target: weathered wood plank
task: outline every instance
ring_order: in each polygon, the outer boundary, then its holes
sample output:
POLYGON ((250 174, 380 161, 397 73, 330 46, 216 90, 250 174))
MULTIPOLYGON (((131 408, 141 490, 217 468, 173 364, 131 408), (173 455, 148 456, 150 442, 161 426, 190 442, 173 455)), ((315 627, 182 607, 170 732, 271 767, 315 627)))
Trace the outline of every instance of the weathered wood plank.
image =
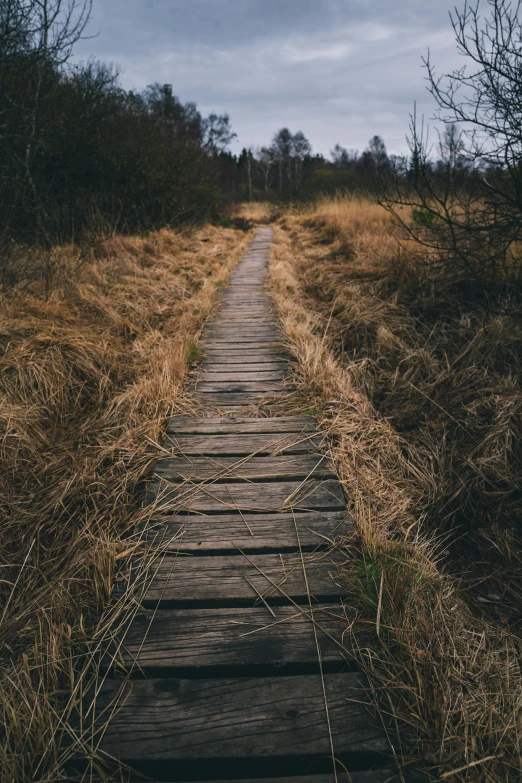
POLYGON ((242 320, 239 324, 230 323, 223 318, 219 322, 212 324, 206 324, 203 334, 214 333, 236 333, 240 325, 248 333, 254 334, 263 333, 270 333, 275 335, 279 334, 279 329, 275 325, 273 321, 268 318, 258 322, 253 322, 250 318, 242 320))
POLYGON ((224 393, 230 393, 255 391, 264 392, 276 392, 281 390, 281 382, 277 381, 238 381, 210 382, 202 380, 197 382, 196 391, 202 391, 224 393))
POLYGON ((237 335, 246 336, 271 336, 274 340, 277 339, 280 333, 273 325, 267 323, 263 324, 246 326, 242 324, 220 325, 214 325, 212 328, 208 327, 204 330, 203 337, 216 337, 222 335, 227 336, 233 336, 237 335))
POLYGON ((275 552, 298 548, 296 525, 299 532, 299 543, 303 549, 315 548, 349 535, 353 530, 352 522, 345 510, 339 511, 304 512, 242 515, 238 514, 176 516, 167 518, 149 525, 146 536, 165 543, 168 551, 195 552, 221 551, 231 553, 237 553, 236 546, 247 552, 271 550, 275 552))
MULTIPOLYGON (((277 584, 292 600, 305 601, 309 599, 303 573, 300 553, 269 554, 251 555, 252 559, 262 572, 249 562, 247 558, 238 553, 237 555, 221 555, 201 557, 183 556, 167 556, 153 568, 154 575, 143 599, 145 605, 154 606, 158 603, 187 608, 191 606, 242 605, 252 606, 259 602, 258 594, 263 595, 266 600, 289 603, 273 583, 277 584)), ((346 586, 338 576, 338 568, 331 556, 323 553, 305 554, 305 564, 310 594, 318 600, 331 601, 346 593, 346 586)))
POLYGON ((204 348, 203 363, 217 362, 225 364, 255 364, 280 362, 287 366, 291 358, 281 352, 267 351, 257 351, 254 353, 245 353, 242 351, 214 351, 204 348))
POLYGON ((202 392, 198 392, 200 400, 202 404, 230 410, 235 409, 242 408, 246 406, 262 406, 264 408, 278 404, 279 400, 287 398, 288 392, 267 392, 261 393, 253 392, 233 393, 231 394, 225 393, 200 391, 202 392))
POLYGON ((209 417, 201 418, 178 416, 174 416, 169 419, 168 432, 181 435, 210 434, 236 434, 261 433, 265 434, 274 433, 311 432, 315 430, 315 422, 313 418, 308 416, 291 416, 267 418, 227 417, 209 417))
POLYGON ((206 326, 213 326, 226 324, 228 325, 235 321, 239 321, 250 326, 261 324, 269 324, 273 327, 275 319, 266 304, 257 305, 255 301, 250 303, 246 302, 244 307, 239 307, 228 304, 222 304, 219 309, 215 318, 207 322, 206 326))
POLYGON ((165 446, 175 447, 181 455, 240 456, 254 455, 258 456, 282 453, 301 453, 308 452, 318 447, 324 442, 322 438, 313 433, 301 432, 274 431, 270 433, 252 432, 246 434, 186 435, 176 435, 169 426, 165 446))
POLYGON ((268 322, 274 323, 275 317, 266 301, 259 300, 253 297, 241 300, 241 306, 232 302, 222 302, 219 306, 215 316, 207 322, 209 324, 227 322, 228 317, 237 318, 250 323, 260 320, 268 322))
POLYGON ((336 477, 327 460, 317 455, 309 454, 301 455, 284 455, 276 457, 253 457, 247 460, 233 457, 199 457, 190 459, 177 457, 159 459, 155 467, 155 474, 161 478, 170 482, 191 481, 218 481, 263 480, 284 479, 288 480, 311 477, 336 477))
POLYGON ((201 364, 201 372, 218 374, 225 373, 243 373, 247 374, 258 373, 267 373, 271 372, 280 373, 284 373, 288 367, 288 362, 284 361, 271 361, 255 363, 256 362, 248 363, 231 363, 229 362, 221 363, 204 359, 201 364))
POLYGON ((210 336, 205 339, 205 344, 210 347, 215 346, 215 347, 232 346, 241 347, 245 350, 253 350, 259 348, 266 348, 268 347, 277 348, 280 344, 275 340, 273 335, 266 335, 268 336, 258 335, 254 336, 246 335, 243 337, 239 332, 237 335, 226 337, 227 336, 217 337, 210 336))
MULTIPOLYGON (((98 710, 107 709, 118 696, 125 702, 125 709, 115 714, 101 738, 100 750, 128 762, 146 760, 177 761, 204 758, 232 759, 243 758, 296 756, 317 757, 330 755, 331 751, 327 724, 324 713, 324 696, 319 675, 271 678, 242 678, 211 680, 158 679, 130 682, 106 681, 98 696, 98 710)), ((329 705, 329 714, 336 751, 340 754, 358 754, 385 753, 389 750, 384 733, 372 719, 365 704, 368 700, 364 679, 358 673, 326 675, 324 679, 329 705)))
POLYGON ((254 299, 243 300, 244 307, 239 307, 235 305, 227 303, 222 303, 219 308, 215 316, 209 321, 207 321, 207 325, 227 323, 229 318, 236 320, 240 320, 251 325, 260 322, 273 324, 275 319, 273 314, 267 304, 254 299))
MULTIPOLYGON (((269 666, 282 667, 292 664, 317 664, 318 656, 314 633, 314 627, 308 607, 299 610, 292 606, 280 606, 273 609, 275 617, 269 617, 265 607, 255 608, 194 609, 190 610, 141 610, 125 630, 124 644, 119 659, 128 669, 135 665, 149 670, 202 667, 236 667, 240 670, 247 666, 269 666)), ((347 624, 343 609, 340 603, 315 607, 313 613, 323 664, 333 663, 342 664, 348 653, 344 648, 342 640, 347 624)))
POLYGON ((292 509, 304 511, 309 510, 341 510, 346 506, 340 483, 336 480, 321 480, 268 482, 264 483, 246 483, 174 484, 162 481, 150 485, 146 497, 146 502, 158 497, 157 514, 176 513, 191 513, 274 512, 281 512, 292 509))
MULTIPOLYGON (((229 366, 228 371, 214 372, 214 367, 207 367, 201 370, 198 380, 199 383, 230 383, 236 381, 242 381, 252 383, 255 381, 273 381, 278 382, 282 381, 285 376, 285 372, 274 370, 254 370, 250 372, 242 369, 237 371, 229 366)), ((253 365, 258 367, 260 365, 253 365)))

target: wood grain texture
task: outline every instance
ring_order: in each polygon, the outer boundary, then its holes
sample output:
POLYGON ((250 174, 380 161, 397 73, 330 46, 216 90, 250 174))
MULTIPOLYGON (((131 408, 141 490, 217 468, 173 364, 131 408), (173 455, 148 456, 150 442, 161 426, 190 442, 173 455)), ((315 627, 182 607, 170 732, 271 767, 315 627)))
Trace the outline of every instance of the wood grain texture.
MULTIPOLYGON (((124 710, 116 713, 106 730, 101 741, 100 750, 130 762, 134 760, 173 760, 221 758, 277 757, 292 755, 320 756, 331 754, 324 712, 324 700, 320 676, 294 677, 204 680, 156 679, 122 684, 117 681, 106 681, 98 697, 99 708, 108 707, 119 694, 125 705, 124 710)), ((365 705, 368 700, 362 675, 348 673, 327 675, 325 680, 334 745, 342 753, 384 753, 389 749, 385 737, 365 705)))
POLYGON ((285 375, 283 371, 271 370, 260 370, 259 365, 255 365, 253 370, 247 370, 242 367, 237 369, 235 368, 221 369, 221 371, 216 371, 214 367, 205 367, 199 375, 198 384, 200 387, 202 382, 227 384, 239 382, 244 383, 246 382, 251 384, 259 381, 264 382, 271 382, 277 385, 283 380, 285 375))
POLYGON ((233 480, 253 480, 294 479, 312 477, 336 477, 326 458, 311 454, 289 455, 284 454, 277 457, 252 457, 248 459, 231 457, 218 457, 166 458, 158 460, 155 467, 155 474, 161 478, 170 482, 191 481, 210 481, 229 482, 233 480))
POLYGON ((167 517, 150 525, 147 536, 163 543, 169 551, 193 552, 224 551, 232 553, 237 552, 236 546, 247 552, 272 550, 276 552, 283 552, 289 549, 297 550, 298 546, 296 527, 299 533, 299 542, 303 549, 315 548, 349 535, 353 532, 353 523, 344 509, 343 511, 300 512, 277 514, 250 514, 246 517, 239 514, 175 516, 171 518, 167 517))
POLYGON ((204 350, 203 365, 210 362, 217 362, 225 364, 255 364, 281 362, 287 365, 289 357, 285 356, 278 352, 264 351, 259 350, 254 353, 250 352, 245 354, 243 351, 212 351, 206 348, 204 350))
MULTIPOLYGON (((153 568, 153 579, 144 596, 144 605, 168 604, 177 607, 233 605, 253 606, 259 602, 258 593, 264 596, 266 600, 288 603, 281 590, 292 599, 302 601, 307 600, 307 591, 299 552, 279 555, 265 554, 252 556, 255 566, 244 556, 239 553, 235 555, 220 555, 196 558, 182 555, 166 557, 153 568)), ((305 564, 310 593, 314 598, 331 601, 346 594, 346 586, 338 574, 338 563, 330 556, 323 553, 305 555, 305 564)))
POLYGON ((220 336, 233 337, 238 334, 252 336, 260 334, 264 336, 271 335, 276 342, 280 336, 280 332, 267 322, 259 320, 253 324, 248 325, 244 320, 237 318, 233 319, 227 317, 227 322, 226 326, 213 325, 205 328, 202 335, 203 339, 220 336))
MULTIPOLYGON (((126 668, 137 666, 147 669, 166 669, 200 667, 226 667, 265 666, 282 667, 292 664, 317 664, 317 654, 313 623, 309 610, 305 607, 300 611, 290 606, 278 606, 273 609, 275 617, 271 617, 264 606, 254 608, 195 609, 189 610, 142 610, 134 618, 126 631, 120 658, 126 668)), ((341 604, 319 606, 313 612, 323 663, 333 663, 341 665, 347 661, 348 649, 344 650, 342 639, 347 625, 346 618, 341 604)))
POLYGON ((175 448, 180 455, 238 456, 245 456, 254 455, 258 456, 281 453, 305 453, 319 447, 323 440, 312 433, 285 432, 234 434, 235 433, 200 435, 176 435, 169 427, 165 447, 175 448))
POLYGON ((203 405, 211 406, 215 409, 241 410, 253 406, 265 409, 278 404, 288 396, 288 392, 245 392, 227 393, 200 391, 198 397, 203 405))
POLYGON ((191 484, 172 484, 162 481, 149 485, 145 503, 159 496, 156 508, 156 514, 174 513, 220 513, 281 512, 292 509, 304 511, 323 510, 341 510, 345 508, 345 501, 340 483, 336 480, 311 480, 303 482, 298 480, 275 482, 216 483, 189 485, 191 484))
POLYGON ((199 418, 179 416, 174 416, 169 419, 168 433, 176 433, 180 435, 211 434, 229 434, 236 435, 252 433, 260 433, 264 434, 273 433, 313 432, 316 428, 314 420, 310 417, 304 416, 250 418, 238 416, 230 417, 209 417, 199 418))
POLYGON ((196 387, 197 391, 217 392, 221 393, 250 392, 279 392, 281 389, 281 381, 243 381, 209 382, 202 380, 197 383, 196 387))
POLYGON ((227 337, 207 338, 205 342, 206 348, 218 347, 222 349, 230 350, 239 349, 243 351, 256 351, 261 348, 271 348, 275 352, 280 348, 279 343, 275 342, 270 336, 265 338, 259 337, 252 339, 249 335, 242 339, 241 336, 226 338, 227 337))
POLYGON ((201 365, 202 371, 208 373, 228 373, 232 372, 237 373, 254 373, 283 372, 288 368, 288 363, 284 361, 278 361, 242 363, 238 362, 233 363, 227 362, 222 363, 205 359, 201 365))

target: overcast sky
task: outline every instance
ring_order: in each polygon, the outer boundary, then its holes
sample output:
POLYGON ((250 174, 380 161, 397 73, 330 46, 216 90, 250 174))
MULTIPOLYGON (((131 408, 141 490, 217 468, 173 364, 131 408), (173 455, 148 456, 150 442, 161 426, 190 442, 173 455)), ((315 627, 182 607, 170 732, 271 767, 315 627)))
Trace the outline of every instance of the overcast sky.
POLYGON ((77 59, 94 55, 121 68, 123 86, 140 90, 151 82, 172 83, 174 92, 184 101, 195 101, 202 113, 229 112, 238 139, 233 148, 236 152, 243 146, 268 144, 277 128, 288 126, 293 133, 301 129, 311 141, 314 151, 327 154, 336 143, 362 151, 373 134, 382 135, 391 153, 404 151, 409 114, 415 101, 428 118, 433 114, 433 101, 426 92, 421 57, 429 49, 440 70, 446 70, 462 62, 456 51, 445 0, 227 0, 95 0, 89 33, 97 37, 80 42, 76 50, 77 59))

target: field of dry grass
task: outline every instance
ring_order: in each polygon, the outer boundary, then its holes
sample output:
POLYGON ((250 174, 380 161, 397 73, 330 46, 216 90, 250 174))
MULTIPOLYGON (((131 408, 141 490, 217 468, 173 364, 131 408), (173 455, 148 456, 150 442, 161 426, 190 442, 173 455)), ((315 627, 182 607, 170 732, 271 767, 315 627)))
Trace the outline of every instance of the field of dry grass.
POLYGON ((290 351, 296 358, 296 375, 309 407, 329 434, 351 513, 356 523, 357 537, 346 544, 355 560, 346 575, 359 599, 358 611, 378 628, 380 649, 360 652, 361 661, 383 695, 382 709, 393 714, 402 735, 402 748, 396 748, 407 763, 422 764, 446 781, 499 781, 521 779, 522 679, 520 669, 522 622, 522 420, 522 327, 515 317, 485 310, 464 278, 434 285, 422 251, 402 239, 386 211, 364 200, 340 198, 322 201, 306 211, 287 213, 279 222, 270 275, 290 351))
POLYGON ((139 505, 145 478, 155 460, 168 413, 191 408, 182 384, 189 364, 197 355, 198 336, 219 288, 246 247, 251 233, 208 227, 179 234, 165 229, 146 238, 113 238, 100 245, 77 267, 74 247, 55 250, 54 262, 61 270, 61 282, 46 300, 38 285, 1 291, 0 328, 1 341, 0 406, 2 459, 0 544, 1 642, 0 691, 0 765, 3 781, 64 780, 64 761, 74 753, 89 758, 94 755, 87 736, 70 722, 91 678, 96 654, 126 602, 110 603, 112 586, 129 579, 129 556, 145 564, 158 553, 140 540, 140 524, 146 517, 139 505))
POLYGON ((234 206, 233 211, 234 215, 245 220, 258 224, 270 222, 274 209, 272 205, 268 202, 251 202, 249 203, 242 203, 234 206))

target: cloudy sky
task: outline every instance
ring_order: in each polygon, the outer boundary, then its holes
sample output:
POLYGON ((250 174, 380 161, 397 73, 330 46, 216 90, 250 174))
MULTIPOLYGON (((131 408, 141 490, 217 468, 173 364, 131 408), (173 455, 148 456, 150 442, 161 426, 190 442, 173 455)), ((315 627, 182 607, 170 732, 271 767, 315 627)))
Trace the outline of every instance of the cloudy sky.
POLYGON ((317 152, 327 153, 337 143, 362 151, 373 134, 383 135, 390 152, 403 152, 409 116, 415 100, 428 118, 433 115, 433 101, 426 92, 421 57, 429 50, 441 71, 462 63, 456 51, 445 0, 233 0, 95 0, 89 32, 94 38, 80 42, 76 51, 77 59, 93 55, 120 67, 123 86, 140 90, 152 82, 171 83, 176 94, 184 101, 195 101, 203 113, 228 111, 238 137, 234 152, 243 146, 268 144, 276 129, 287 125, 292 131, 303 130, 317 152))

